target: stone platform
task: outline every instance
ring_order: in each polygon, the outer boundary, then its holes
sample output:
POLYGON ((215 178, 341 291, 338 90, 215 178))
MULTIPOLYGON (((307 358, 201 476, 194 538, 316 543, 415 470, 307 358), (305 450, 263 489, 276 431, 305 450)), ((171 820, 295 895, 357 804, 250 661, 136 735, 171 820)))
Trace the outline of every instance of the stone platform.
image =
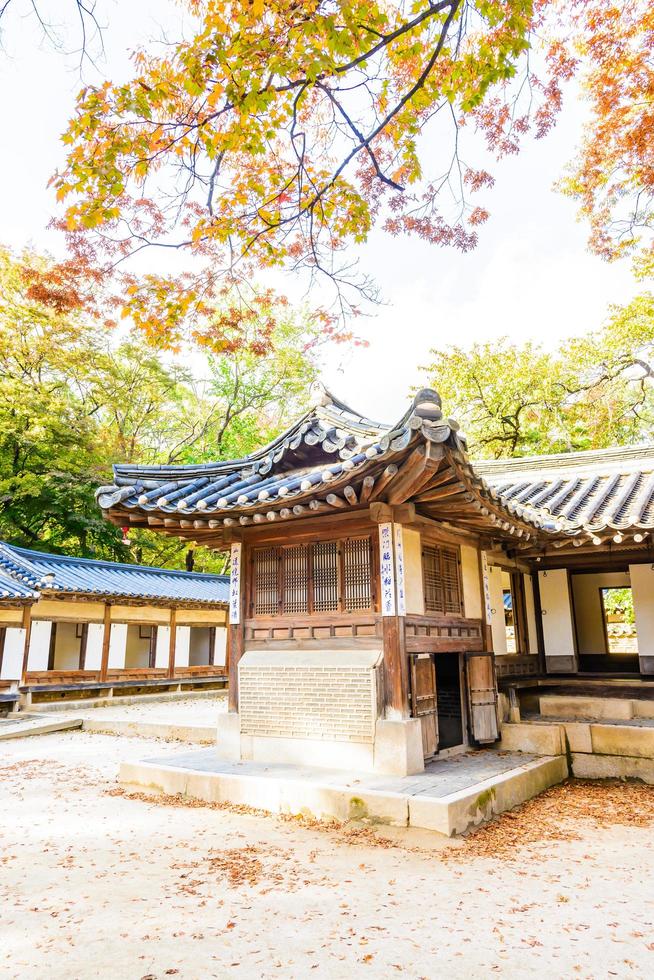
POLYGON ((214 748, 121 764, 119 779, 124 788, 156 793, 179 794, 212 802, 243 804, 272 812, 305 813, 321 819, 357 820, 434 830, 449 836, 459 833, 525 801, 566 778, 568 774, 566 756, 540 757, 535 755, 489 750, 471 752, 428 764, 424 771, 413 776, 395 777, 291 765, 244 762, 233 763, 220 760, 214 748))

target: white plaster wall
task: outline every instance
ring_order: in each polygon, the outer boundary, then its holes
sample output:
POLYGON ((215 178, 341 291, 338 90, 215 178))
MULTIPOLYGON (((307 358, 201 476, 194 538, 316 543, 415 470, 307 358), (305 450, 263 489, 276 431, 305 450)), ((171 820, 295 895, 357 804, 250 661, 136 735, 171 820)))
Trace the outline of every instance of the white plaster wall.
POLYGON ((531 654, 538 654, 539 650, 534 589, 533 577, 529 574, 523 574, 526 613, 528 637, 528 652, 531 654))
MULTIPOLYGON (((129 624, 126 628, 126 633, 124 666, 128 668, 147 668, 149 665, 149 656, 150 642, 149 638, 141 638, 139 635, 139 624, 129 624)), ((155 628, 148 625, 148 629, 155 628)))
POLYGON ((76 623, 60 622, 57 623, 54 656, 54 670, 79 670, 80 639, 76 637, 76 623))
POLYGON ((108 661, 108 667, 114 669, 121 669, 125 667, 126 663, 126 652, 127 634, 128 628, 127 624, 120 624, 116 623, 111 625, 109 650, 108 661))
POLYGON ((103 624, 95 623, 89 623, 88 630, 85 663, 85 669, 90 670, 100 670, 101 668, 104 628, 103 624))
POLYGON ((2 670, 0 674, 0 679, 5 680, 20 680, 22 672, 22 666, 24 651, 26 630, 22 628, 6 627, 5 639, 2 663, 2 670))
POLYGON ((603 622, 603 616, 600 589, 611 587, 629 587, 630 581, 628 573, 584 573, 571 576, 578 649, 578 654, 607 654, 603 622))
POLYGON ((489 565, 488 570, 491 604, 491 619, 490 623, 492 636, 493 650, 496 655, 503 655, 507 653, 506 627, 503 603, 503 571, 498 565, 489 565))
POLYGON ((634 564, 629 566, 630 579, 634 603, 639 657, 654 657, 654 569, 651 563, 645 564, 634 564))
MULTIPOLYGON (((190 630, 188 652, 188 664, 191 666, 202 666, 207 665, 209 661, 210 639, 209 628, 205 627, 192 627, 190 630)), ((184 629, 181 626, 178 630, 178 645, 179 643, 179 629, 184 629)))
POLYGON ((483 599, 481 589, 479 561, 479 554, 477 549, 468 545, 461 545, 461 568, 465 614, 467 618, 482 619, 483 599))
POLYGON ((214 652, 214 666, 226 666, 227 631, 226 628, 217 627, 214 652))
MULTIPOLYGON (((191 628, 186 626, 177 627, 175 655, 175 666, 187 666, 191 663, 189 655, 190 651, 191 632, 191 628)), ((208 634, 208 630, 201 629, 200 632, 208 634)), ((197 630, 192 631, 197 633, 197 630)))
POLYGON ((48 659, 51 629, 51 622, 47 621, 32 621, 31 628, 28 659, 28 671, 45 671, 48 667, 48 659))
POLYGON ((157 632, 155 654, 155 667, 160 668, 167 668, 169 664, 170 646, 170 626, 159 626, 157 632))
POLYGON ((538 573, 542 615, 543 635, 546 656, 565 657, 576 657, 575 634, 572 616, 571 599, 567 569, 551 569, 538 573))
POLYGON ((422 549, 420 532, 413 529, 403 528, 403 544, 405 575, 405 588, 406 610, 407 614, 424 615, 424 594, 422 570, 422 549))

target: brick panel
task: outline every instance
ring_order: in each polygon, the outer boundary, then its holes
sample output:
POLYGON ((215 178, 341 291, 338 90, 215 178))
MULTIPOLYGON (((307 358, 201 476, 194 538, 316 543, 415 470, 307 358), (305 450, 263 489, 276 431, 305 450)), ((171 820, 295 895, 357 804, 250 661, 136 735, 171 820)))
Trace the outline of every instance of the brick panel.
POLYGON ((239 670, 239 705, 241 732, 249 735, 319 739, 336 741, 369 743, 373 741, 376 712, 375 681, 375 668, 360 666, 316 665, 279 665, 241 664, 239 670))

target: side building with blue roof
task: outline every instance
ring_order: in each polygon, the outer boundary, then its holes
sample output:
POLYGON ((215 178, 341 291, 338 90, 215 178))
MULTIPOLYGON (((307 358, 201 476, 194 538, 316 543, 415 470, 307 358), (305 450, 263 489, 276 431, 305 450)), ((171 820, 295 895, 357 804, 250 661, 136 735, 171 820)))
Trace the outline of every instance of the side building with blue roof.
POLYGON ((229 577, 58 555, 30 550, 0 542, 0 687, 19 686, 37 698, 74 691, 109 689, 117 685, 129 687, 165 687, 175 682, 185 684, 211 684, 224 676, 229 577))

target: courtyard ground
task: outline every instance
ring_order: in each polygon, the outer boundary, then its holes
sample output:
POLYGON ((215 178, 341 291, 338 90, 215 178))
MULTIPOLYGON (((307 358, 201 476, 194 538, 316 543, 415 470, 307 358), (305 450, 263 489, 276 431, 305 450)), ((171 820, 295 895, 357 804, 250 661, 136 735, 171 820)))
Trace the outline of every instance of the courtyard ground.
POLYGON ((129 797, 115 783, 119 760, 162 754, 162 742, 71 732, 3 743, 0 761, 0 972, 7 977, 92 978, 316 977, 467 977, 494 974, 510 977, 651 977, 654 973, 654 904, 652 840, 654 788, 637 784, 569 783, 555 788, 464 840, 448 841, 426 832, 326 826, 247 811, 168 798, 129 797))
MULTIPOLYGON (((218 725, 219 717, 227 711, 227 690, 210 697, 179 697, 169 700, 159 700, 123 703, 118 696, 112 705, 100 707, 80 707, 70 712, 77 716, 105 720, 109 719, 178 725, 218 725)), ((33 709, 38 712, 38 704, 33 709)))

